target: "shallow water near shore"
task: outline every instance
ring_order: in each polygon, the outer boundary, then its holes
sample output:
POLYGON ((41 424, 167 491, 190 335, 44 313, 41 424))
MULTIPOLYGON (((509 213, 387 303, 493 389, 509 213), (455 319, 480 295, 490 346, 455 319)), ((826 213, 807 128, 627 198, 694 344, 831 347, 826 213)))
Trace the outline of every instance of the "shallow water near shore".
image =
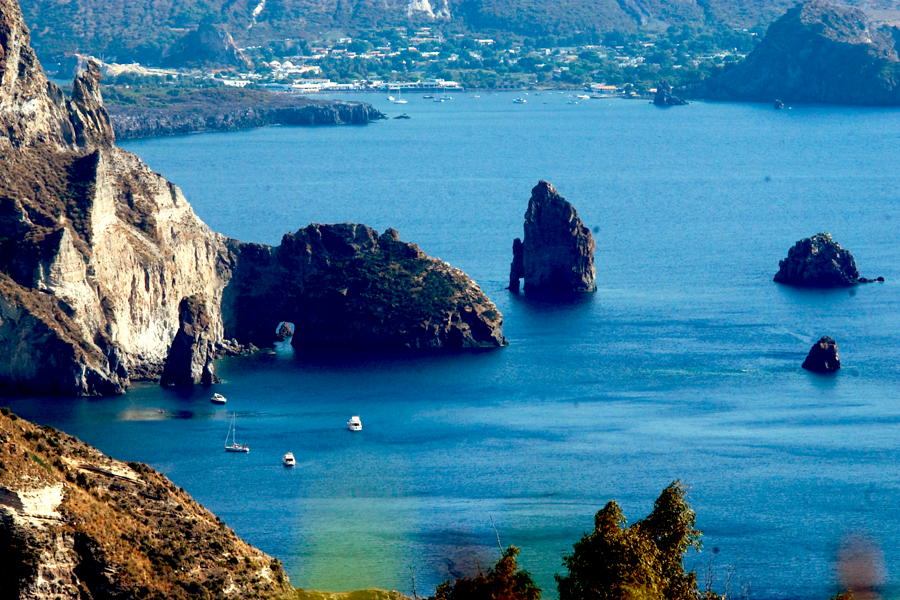
POLYGON ((439 104, 413 96, 402 108, 377 95, 352 95, 395 117, 401 110, 413 117, 360 127, 276 128, 122 143, 184 190, 195 211, 216 231, 247 241, 277 244, 282 234, 312 222, 363 222, 382 231, 387 227, 472 276, 503 313, 509 347, 494 351, 415 354, 293 351, 287 344, 251 357, 225 359, 219 367, 226 407, 210 405, 211 389, 173 390, 143 383, 117 399, 4 399, 20 415, 78 436, 118 459, 148 461, 228 523, 244 539, 283 561, 294 586, 337 591, 375 586, 412 593, 410 566, 421 595, 443 580, 494 563, 499 555, 492 519, 503 543, 521 547, 520 563, 552 599, 563 554, 592 526, 594 513, 614 497, 632 522, 647 514, 660 490, 677 477, 687 482, 705 547, 686 564, 703 572, 712 559, 720 592, 727 565, 737 565, 731 595, 749 583, 751 598, 825 599, 839 588, 838 556, 868 552, 882 598, 900 598, 900 293, 900 184, 900 110, 810 106, 774 112, 769 105, 698 103, 662 111, 642 101, 592 100, 574 104, 563 94, 544 92, 518 106, 511 95, 482 92, 439 104), (542 178, 553 183, 595 233, 598 293, 572 297, 514 295, 505 290, 513 238, 520 235, 530 190, 542 178), (855 255, 863 276, 888 280, 847 290, 815 291, 778 286, 770 280, 793 242, 825 230, 855 255), (844 368, 830 377, 810 374, 799 367, 813 342, 825 333, 837 339, 844 368), (225 454, 221 449, 232 411, 237 411, 237 441, 251 446, 249 455, 225 454), (361 415, 365 430, 355 435, 344 426, 351 414, 361 415), (291 450, 298 466, 285 470, 279 458, 291 450))

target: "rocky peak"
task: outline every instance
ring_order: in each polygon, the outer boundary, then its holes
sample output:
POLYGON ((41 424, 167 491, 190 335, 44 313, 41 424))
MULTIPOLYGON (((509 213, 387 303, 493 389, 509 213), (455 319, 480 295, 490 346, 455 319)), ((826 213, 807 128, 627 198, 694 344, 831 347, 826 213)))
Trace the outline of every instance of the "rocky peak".
POLYGON ((104 105, 100 89, 101 72, 98 63, 93 60, 89 60, 84 71, 74 78, 72 96, 69 106, 71 119, 75 132, 77 145, 81 147, 98 146, 108 146, 113 144, 115 140, 114 132, 104 105))
POLYGON ((524 279, 524 291, 565 292, 587 292, 596 290, 595 275, 593 260, 595 244, 589 229, 583 225, 574 207, 561 196, 550 183, 542 180, 533 189, 525 216, 524 239, 521 243, 521 248, 514 242, 514 259, 511 266, 510 289, 518 289, 519 273, 524 279), (516 257, 521 251, 521 261, 516 257))
POLYGON ((164 59, 166 65, 175 67, 196 66, 224 66, 246 68, 251 66, 250 61, 247 57, 236 45, 231 35, 222 26, 203 23, 195 30, 188 33, 177 42, 173 46, 164 59))

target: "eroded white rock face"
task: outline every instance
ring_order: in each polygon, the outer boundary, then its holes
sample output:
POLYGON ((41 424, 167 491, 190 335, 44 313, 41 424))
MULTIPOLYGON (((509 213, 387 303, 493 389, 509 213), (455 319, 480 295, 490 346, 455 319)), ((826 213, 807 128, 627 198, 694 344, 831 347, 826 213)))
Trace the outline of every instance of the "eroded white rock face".
POLYGON ((43 527, 52 522, 62 521, 62 515, 57 511, 63 500, 64 490, 62 482, 56 484, 35 489, 16 490, 7 488, 0 488, 0 510, 4 510, 17 520, 32 526, 43 527))
POLYGON ((433 0, 433 4, 430 0, 411 0, 407 6, 407 17, 419 16, 423 13, 433 20, 440 19, 451 20, 449 6, 446 0, 433 0))

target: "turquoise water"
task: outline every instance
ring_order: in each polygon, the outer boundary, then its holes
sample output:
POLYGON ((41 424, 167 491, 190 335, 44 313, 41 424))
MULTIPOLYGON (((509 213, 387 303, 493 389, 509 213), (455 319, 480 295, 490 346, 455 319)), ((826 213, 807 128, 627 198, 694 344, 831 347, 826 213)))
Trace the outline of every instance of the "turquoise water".
MULTIPOLYGON (((614 497, 632 522, 647 513, 661 489, 678 477, 689 483, 706 550, 686 563, 704 571, 712 557, 720 588, 727 565, 737 565, 731 593, 749 583, 751 598, 825 599, 838 587, 838 556, 852 548, 870 547, 876 582, 885 597, 900 598, 900 477, 900 309, 897 226, 900 221, 900 111, 809 106, 776 112, 766 105, 700 103, 663 111, 642 102, 592 100, 571 106, 564 95, 545 93, 514 106, 512 96, 483 94, 440 104, 413 97, 402 109, 413 118, 357 127, 305 129, 282 128, 129 142, 123 145, 182 188, 196 211, 214 230, 245 240, 275 244, 283 233, 312 222, 352 221, 399 230, 402 237, 472 275, 501 310, 510 347, 490 352, 434 354, 276 351, 221 361, 226 408, 209 404, 210 389, 170 390, 142 384, 121 398, 5 400, 21 415, 65 429, 120 459, 146 461, 185 488, 251 543, 282 560, 295 586, 335 590, 377 586, 412 593, 409 566, 414 567, 420 595, 451 574, 467 573, 498 558, 493 519, 503 543, 521 546, 520 562, 553 599, 562 556, 593 522, 593 513, 614 497), (553 183, 595 232, 598 293, 572 298, 527 297, 505 291, 513 237, 519 236, 530 190, 541 177, 553 183), (825 230, 854 253, 864 277, 885 276, 886 284, 823 292, 786 288, 770 281, 794 241, 825 230), (798 368, 811 344, 825 333, 837 339, 844 367, 836 376, 817 376, 798 368), (238 441, 253 448, 247 456, 221 452, 231 411, 237 411, 238 441), (343 427, 350 414, 361 414, 365 431, 353 435, 343 427), (299 466, 284 470, 279 457, 291 449, 299 466)), ((364 98, 394 116, 398 111, 381 96, 364 98)))

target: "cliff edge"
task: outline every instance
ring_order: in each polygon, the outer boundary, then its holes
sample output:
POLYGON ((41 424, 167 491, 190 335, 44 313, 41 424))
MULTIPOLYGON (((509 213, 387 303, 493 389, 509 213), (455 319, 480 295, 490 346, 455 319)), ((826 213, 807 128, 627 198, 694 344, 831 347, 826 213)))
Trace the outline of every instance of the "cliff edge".
POLYGON ((309 234, 293 234, 277 249, 238 242, 212 232, 194 213, 179 189, 143 164, 138 157, 115 147, 111 124, 99 91, 100 71, 93 62, 75 81, 71 100, 48 80, 30 48, 28 31, 15 0, 0 1, 0 394, 106 395, 123 393, 133 380, 157 380, 166 371, 166 383, 186 385, 213 380, 211 359, 264 336, 271 344, 278 321, 291 320, 303 325, 295 334, 295 341, 339 346, 472 347, 502 345, 501 315, 468 277, 391 235, 379 237, 366 227, 314 226, 309 234), (266 295, 284 279, 299 293, 291 297, 303 311, 278 303, 279 320, 271 324, 271 334, 258 333, 265 320, 239 308, 261 295, 247 275, 265 282, 266 295), (319 283, 348 299, 341 312, 330 299, 315 299, 319 283), (223 318, 223 298, 228 288, 229 338, 223 318), (314 271, 295 271, 300 264, 314 265, 314 271), (359 252, 351 256, 338 249, 356 247, 359 252), (356 246, 359 237, 369 240, 368 245, 356 246), (317 244, 312 230, 322 233, 317 244))
POLYGON ((793 7, 769 27, 763 40, 744 61, 728 71, 709 78, 696 93, 700 97, 710 99, 773 102, 776 98, 786 102, 827 103, 857 105, 900 105, 900 28, 890 25, 873 25, 861 10, 815 0, 793 7))

